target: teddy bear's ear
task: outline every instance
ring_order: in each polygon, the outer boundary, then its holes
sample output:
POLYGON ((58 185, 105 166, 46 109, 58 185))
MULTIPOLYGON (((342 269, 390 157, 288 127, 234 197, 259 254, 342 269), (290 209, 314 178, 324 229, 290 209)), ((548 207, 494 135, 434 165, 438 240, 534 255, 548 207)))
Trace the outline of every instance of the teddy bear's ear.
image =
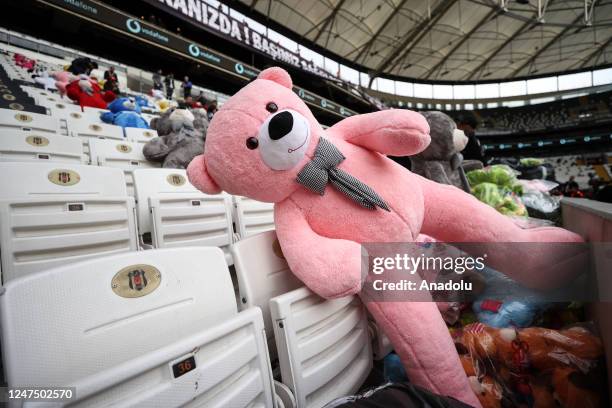
POLYGON ((258 75, 258 79, 264 79, 273 81, 287 88, 292 89, 292 80, 289 74, 283 69, 279 67, 272 67, 264 70, 258 75))
POLYGON ((222 190, 211 177, 207 170, 204 158, 204 155, 198 155, 188 164, 187 173, 189 181, 199 190, 207 194, 219 194, 222 190))

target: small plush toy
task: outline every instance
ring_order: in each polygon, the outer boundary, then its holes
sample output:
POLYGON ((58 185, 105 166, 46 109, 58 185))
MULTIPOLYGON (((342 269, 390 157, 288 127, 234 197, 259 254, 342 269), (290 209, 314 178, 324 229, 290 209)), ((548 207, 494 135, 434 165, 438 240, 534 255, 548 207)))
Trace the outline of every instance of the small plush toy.
POLYGON ((140 115, 141 109, 139 105, 129 98, 117 98, 107 106, 110 111, 102 113, 100 117, 103 122, 120 126, 122 127, 141 128, 147 129, 149 126, 146 120, 140 115))
POLYGON ((206 112, 202 110, 194 110, 193 112, 185 109, 177 109, 170 111, 166 111, 161 117, 152 119, 151 128, 157 130, 159 137, 153 139, 146 144, 143 149, 143 154, 148 160, 162 162, 162 167, 167 168, 187 168, 192 159, 203 152, 208 122, 206 118, 206 112))
MULTIPOLYGON (((566 230, 551 228, 522 230, 506 217, 459 189, 431 181, 410 172, 385 156, 409 156, 423 151, 429 144, 429 125, 422 115, 406 110, 387 110, 349 117, 324 130, 303 101, 293 91, 290 75, 281 68, 273 67, 262 71, 257 78, 229 99, 214 116, 207 134, 204 154, 195 158, 188 167, 189 181, 203 192, 213 194, 223 191, 261 201, 274 203, 275 226, 279 241, 292 272, 313 291, 324 298, 335 298, 362 293, 362 242, 413 242, 421 232, 445 242, 582 242, 579 236, 566 230)), ((481 406, 469 384, 446 326, 434 302, 376 302, 366 297, 364 303, 383 331, 390 339, 412 382, 436 393, 451 396, 476 407, 481 406)), ((492 267, 504 270, 495 265, 512 260, 510 273, 517 280, 530 286, 543 287, 564 283, 576 275, 556 272, 556 278, 535 271, 541 271, 542 253, 532 248, 521 250, 520 246, 506 245, 489 254, 488 260, 492 267)), ((555 253, 561 260, 565 255, 555 253)))
POLYGON ((156 106, 159 111, 164 112, 170 108, 171 107, 171 103, 165 98, 165 94, 160 90, 159 90, 154 89, 150 91, 154 101, 154 105, 156 106))
POLYGON ((55 85, 59 92, 62 97, 67 94, 66 88, 68 84, 78 78, 67 71, 58 71, 56 72, 52 72, 51 75, 55 80, 55 85))
POLYGON ((550 298, 548 298, 538 291, 523 287, 506 276, 489 268, 485 268, 479 272, 485 283, 483 292, 479 294, 473 303, 472 307, 479 321, 493 327, 499 328, 512 327, 527 327, 532 323, 535 317, 547 309, 551 304, 550 298))
POLYGON ((33 78, 36 83, 43 85, 46 90, 55 90, 57 89, 56 84, 56 80, 52 77, 49 74, 46 70, 45 71, 41 71, 38 75, 33 78))
POLYGON ((431 142, 425 150, 410 158, 412 165, 412 172, 439 183, 453 185, 465 191, 470 192, 469 185, 462 167, 463 157, 460 152, 467 146, 468 139, 462 130, 457 129, 455 122, 447 115, 438 111, 432 111, 430 112, 421 112, 428 122, 430 129, 431 142))
POLYGON ((75 80, 66 85, 66 92, 68 97, 77 103, 82 107, 92 107, 102 109, 106 109, 108 103, 115 99, 115 94, 111 91, 107 91, 103 93, 97 82, 86 75, 82 74, 75 80))

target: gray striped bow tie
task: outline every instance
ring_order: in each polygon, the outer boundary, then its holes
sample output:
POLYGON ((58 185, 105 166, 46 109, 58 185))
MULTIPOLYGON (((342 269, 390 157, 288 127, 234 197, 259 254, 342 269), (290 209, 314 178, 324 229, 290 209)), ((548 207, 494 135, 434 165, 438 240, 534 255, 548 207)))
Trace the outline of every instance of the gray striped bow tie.
POLYGON ((304 166, 297 176, 297 182, 318 194, 323 195, 328 181, 335 188, 362 206, 373 210, 379 207, 390 212, 389 205, 371 188, 346 172, 335 167, 346 159, 342 154, 332 143, 321 137, 314 154, 314 158, 304 166))

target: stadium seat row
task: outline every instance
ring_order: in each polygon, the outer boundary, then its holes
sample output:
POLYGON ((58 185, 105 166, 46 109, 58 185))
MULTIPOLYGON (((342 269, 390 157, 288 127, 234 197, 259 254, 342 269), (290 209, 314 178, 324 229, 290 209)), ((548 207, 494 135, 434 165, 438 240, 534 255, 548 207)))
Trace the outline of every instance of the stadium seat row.
MULTIPOLYGON (((37 384, 74 387, 75 402, 80 406, 121 406, 172 407, 193 404, 210 407, 320 407, 330 400, 357 392, 373 365, 366 316, 362 304, 355 296, 325 301, 302 287, 269 299, 269 315, 264 319, 260 307, 244 305, 237 309, 229 271, 220 249, 191 247, 124 253, 60 267, 14 280, 5 285, 0 301, 0 318, 5 369, 9 387, 37 384), (272 340, 278 353, 281 383, 273 380, 264 320, 274 325, 272 340)), ((238 250, 245 260, 254 256, 280 264, 272 246, 275 233, 271 232, 238 250), (258 254, 249 253, 249 248, 258 250, 258 254)))
POLYGON ((120 169, 58 163, 31 163, 9 162, 0 164, 3 177, 0 181, 0 242, 3 282, 25 275, 68 263, 103 255, 142 249, 190 246, 218 246, 224 250, 228 263, 232 263, 230 249, 235 241, 254 233, 274 228, 272 205, 227 195, 212 196, 201 193, 189 183, 184 170, 170 169, 140 169, 133 172, 135 198, 128 196, 124 174, 120 169))

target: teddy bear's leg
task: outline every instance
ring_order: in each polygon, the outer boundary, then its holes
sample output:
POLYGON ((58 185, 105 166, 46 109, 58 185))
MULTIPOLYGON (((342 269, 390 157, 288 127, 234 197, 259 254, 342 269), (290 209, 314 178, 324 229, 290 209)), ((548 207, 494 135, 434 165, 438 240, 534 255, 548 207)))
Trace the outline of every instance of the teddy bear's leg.
POLYGON ((445 242, 466 243, 501 243, 482 246, 487 249, 487 265, 507 274, 525 286, 538 289, 551 289, 568 283, 584 270, 586 253, 583 245, 575 245, 584 241, 575 233, 560 228, 550 227, 527 229, 522 229, 510 218, 498 212, 493 208, 455 187, 439 184, 417 176, 414 179, 420 181, 424 197, 424 216, 421 232, 445 242), (525 245, 525 243, 564 243, 552 245, 525 245))
POLYGON ((453 397, 475 407, 481 406, 472 389, 460 361, 455 347, 448 330, 439 312, 435 302, 375 302, 364 299, 366 306, 384 333, 389 337, 407 372, 409 380, 436 393, 453 397))

